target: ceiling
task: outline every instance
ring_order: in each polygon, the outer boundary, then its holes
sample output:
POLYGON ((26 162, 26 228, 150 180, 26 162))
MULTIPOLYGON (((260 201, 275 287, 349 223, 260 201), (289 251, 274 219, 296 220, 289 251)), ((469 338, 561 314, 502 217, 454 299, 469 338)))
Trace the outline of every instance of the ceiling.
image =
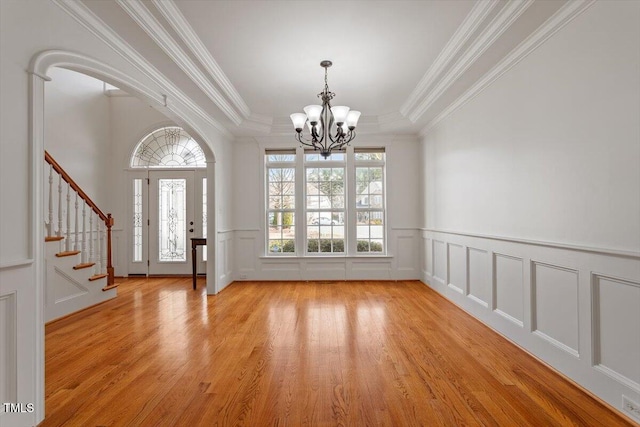
POLYGON ((288 115, 319 101, 316 96, 323 88, 324 70, 318 65, 322 59, 334 61, 328 76, 329 87, 336 95, 332 105, 347 105, 362 112, 359 132, 417 134, 435 121, 471 88, 542 25, 566 5, 565 1, 502 0, 410 1, 270 1, 134 0, 86 0, 76 5, 96 17, 112 31, 112 36, 125 42, 140 55, 140 60, 172 82, 175 87, 214 120, 236 136, 291 134, 293 130, 288 115))

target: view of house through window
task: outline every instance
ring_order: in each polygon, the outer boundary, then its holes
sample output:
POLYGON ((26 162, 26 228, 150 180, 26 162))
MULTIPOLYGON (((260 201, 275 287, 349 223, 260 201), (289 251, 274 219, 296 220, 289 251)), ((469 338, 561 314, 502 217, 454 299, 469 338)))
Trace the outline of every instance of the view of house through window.
POLYGON ((266 168, 268 195, 267 206, 268 249, 270 253, 295 253, 295 161, 296 157, 294 149, 287 151, 271 151, 266 154, 266 168))
POLYGON ((328 158, 323 158, 318 152, 305 151, 301 159, 297 157, 295 150, 266 150, 265 161, 267 196, 266 216, 267 228, 267 252, 272 255, 279 254, 296 255, 385 253, 385 149, 356 149, 348 152, 342 151, 333 152, 328 158), (296 175, 303 180, 303 194, 296 194, 296 175), (353 182, 348 182, 347 176, 354 176, 353 182), (303 225, 296 228, 296 219, 303 225), (303 230, 302 235, 297 234, 297 230, 303 230), (304 245, 299 248, 296 243, 304 245))

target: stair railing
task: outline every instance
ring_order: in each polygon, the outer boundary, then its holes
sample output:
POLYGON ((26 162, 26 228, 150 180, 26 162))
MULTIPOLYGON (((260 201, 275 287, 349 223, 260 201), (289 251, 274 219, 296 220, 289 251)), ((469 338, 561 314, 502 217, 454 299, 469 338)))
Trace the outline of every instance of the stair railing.
POLYGON ((112 228, 114 220, 109 212, 105 215, 49 153, 45 150, 45 161, 49 164, 48 191, 48 221, 45 225, 48 239, 60 240, 65 239, 64 245, 65 251, 81 251, 81 262, 93 264, 95 276, 106 276, 108 286, 114 284, 114 269, 112 263, 112 228), (75 207, 74 221, 72 226, 72 216, 69 211, 72 205, 74 199, 75 207), (66 184, 66 194, 65 203, 63 203, 63 180, 66 184), (57 194, 54 193, 54 182, 57 173, 57 194), (87 229, 87 214, 88 216, 89 229, 87 229), (106 234, 106 248, 104 240, 104 234, 106 234), (54 206, 57 199, 57 210, 54 206), (62 231, 65 224, 66 230, 62 231), (74 236, 73 246, 71 241, 74 236), (97 217, 95 222, 93 217, 97 217))

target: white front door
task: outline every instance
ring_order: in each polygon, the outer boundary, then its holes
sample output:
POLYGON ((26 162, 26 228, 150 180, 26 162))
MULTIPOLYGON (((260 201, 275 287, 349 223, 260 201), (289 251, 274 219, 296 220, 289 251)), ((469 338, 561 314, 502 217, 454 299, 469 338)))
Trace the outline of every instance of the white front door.
POLYGON ((199 237, 195 227, 200 225, 196 218, 195 201, 195 172, 176 170, 174 171, 149 171, 149 196, 148 203, 149 207, 148 260, 148 275, 187 275, 192 273, 191 250, 191 237, 199 237))

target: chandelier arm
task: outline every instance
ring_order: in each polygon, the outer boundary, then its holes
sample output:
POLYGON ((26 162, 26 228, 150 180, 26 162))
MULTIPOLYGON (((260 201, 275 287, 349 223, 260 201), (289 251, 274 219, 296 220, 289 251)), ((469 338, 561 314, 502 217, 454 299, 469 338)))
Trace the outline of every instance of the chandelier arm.
POLYGON ((302 132, 299 133, 296 133, 296 140, 302 144, 310 146, 314 146, 302 136, 302 132))

